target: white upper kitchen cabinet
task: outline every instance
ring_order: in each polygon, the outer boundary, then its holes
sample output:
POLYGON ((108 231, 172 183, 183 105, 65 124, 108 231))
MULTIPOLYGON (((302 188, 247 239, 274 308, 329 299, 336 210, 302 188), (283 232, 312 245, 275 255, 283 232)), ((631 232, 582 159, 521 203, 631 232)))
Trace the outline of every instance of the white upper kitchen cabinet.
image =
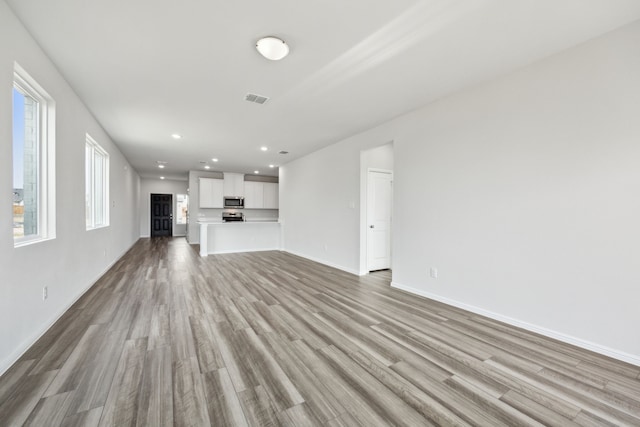
POLYGON ((223 191, 224 187, 224 183, 222 179, 207 178, 201 177, 199 179, 199 208, 223 208, 223 200, 224 196, 223 191))
POLYGON ((245 208, 250 209, 262 209, 264 206, 264 186, 262 182, 244 181, 244 186, 245 208))
POLYGON ((279 189, 277 183, 264 183, 263 192, 263 209, 279 209, 279 189))
POLYGON ((278 184, 276 183, 245 181, 244 185, 245 191, 245 208, 250 209, 279 209, 279 203, 278 184))
POLYGON ((230 173, 224 172, 224 192, 223 196, 228 197, 241 197, 245 195, 244 190, 244 174, 236 173, 230 173))

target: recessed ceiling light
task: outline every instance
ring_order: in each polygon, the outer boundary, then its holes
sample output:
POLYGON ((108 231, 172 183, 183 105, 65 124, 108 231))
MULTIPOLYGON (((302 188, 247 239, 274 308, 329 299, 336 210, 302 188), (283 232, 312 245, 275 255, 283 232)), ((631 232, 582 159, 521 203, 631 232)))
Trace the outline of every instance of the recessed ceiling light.
POLYGON ((214 162, 218 162, 218 158, 212 158, 211 160, 214 162))
POLYGON ((259 174, 259 172, 260 171, 256 170, 255 169, 254 174, 259 174))
POLYGON ((170 135, 172 136, 171 137, 175 139, 181 139, 182 137, 182 135, 175 133, 174 133, 170 135))
POLYGON ((272 164, 269 165, 270 168, 274 168, 276 166, 272 164))
POLYGON ((164 164, 159 164, 158 167, 162 169, 166 167, 165 166, 164 164))
POLYGON ((267 151, 268 149, 268 147, 264 146, 263 145, 260 149, 262 150, 260 151, 267 151))
POLYGON ((166 178, 163 176, 161 176, 160 179, 163 180, 166 178))
POLYGON ((210 169, 210 166, 209 165, 205 165, 204 168, 206 169, 210 169))
POLYGON ((270 60, 281 60, 289 54, 289 47, 284 40, 272 36, 269 36, 259 39, 256 44, 256 48, 261 55, 270 60))

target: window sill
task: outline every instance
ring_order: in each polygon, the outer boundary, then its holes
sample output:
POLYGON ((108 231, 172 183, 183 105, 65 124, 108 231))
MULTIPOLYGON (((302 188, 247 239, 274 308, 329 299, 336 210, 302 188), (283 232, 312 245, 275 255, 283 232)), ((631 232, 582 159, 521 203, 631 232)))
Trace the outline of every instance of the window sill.
POLYGON ((39 237, 30 238, 26 239, 14 240, 14 248, 16 248, 28 246, 39 243, 55 239, 55 235, 54 237, 45 237, 47 238, 39 237))
POLYGON ((106 225, 102 225, 93 227, 88 227, 87 226, 86 231, 90 231, 102 229, 107 228, 111 225, 107 224, 106 225))

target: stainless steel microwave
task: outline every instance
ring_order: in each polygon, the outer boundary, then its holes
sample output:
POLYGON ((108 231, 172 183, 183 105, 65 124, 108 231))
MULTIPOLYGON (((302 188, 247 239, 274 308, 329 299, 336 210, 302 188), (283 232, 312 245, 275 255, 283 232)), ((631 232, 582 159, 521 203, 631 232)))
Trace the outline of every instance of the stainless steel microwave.
POLYGON ((244 208, 244 197, 224 197, 224 208, 228 208, 239 209, 244 208))

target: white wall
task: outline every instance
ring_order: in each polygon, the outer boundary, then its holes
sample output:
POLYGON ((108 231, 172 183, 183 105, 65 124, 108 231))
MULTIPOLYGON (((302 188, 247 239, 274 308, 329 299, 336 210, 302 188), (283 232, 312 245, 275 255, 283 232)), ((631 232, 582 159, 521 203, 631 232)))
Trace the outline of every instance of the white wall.
POLYGON ((4 201, 0 210, 0 334, 0 373, 6 369, 118 258, 138 239, 138 223, 139 177, 62 77, 15 17, 4 1, 0 1, 0 129, 0 182, 4 201), (51 240, 14 249, 11 225, 12 217, 10 197, 12 186, 12 102, 12 88, 14 61, 18 62, 56 101, 56 190, 57 238, 51 240), (85 230, 84 183, 84 154, 85 136, 87 132, 110 154, 110 227, 90 231, 85 230), (49 297, 46 301, 42 300, 42 286, 48 286, 49 297))
POLYGON ((283 229, 283 246, 286 251, 311 259, 357 274, 360 267, 360 200, 361 196, 360 175, 361 151, 377 147, 390 142, 393 138, 394 130, 393 125, 371 132, 367 132, 345 140, 280 167, 280 219, 283 229))
POLYGON ((398 286, 476 310, 640 365, 640 335, 636 330, 640 320, 640 268, 640 166, 640 57, 636 52, 640 42, 640 22, 634 24, 527 67, 511 75, 445 99, 281 167, 281 216, 286 219, 284 248, 353 270, 357 267, 357 211, 347 208, 359 185, 357 151, 368 141, 394 140, 394 284, 398 286), (430 280, 426 269, 437 266, 440 277, 430 280), (322 252, 322 244, 329 240, 329 252, 322 252), (323 172, 332 170, 328 179, 323 172))
MULTIPOLYGON (((163 180, 152 178, 142 178, 140 181, 140 209, 139 218, 140 230, 139 228, 140 237, 150 237, 150 194, 172 194, 173 206, 173 236, 186 236, 187 230, 186 224, 176 224, 177 215, 176 206, 176 194, 188 194, 188 181, 171 180, 167 179, 163 180)), ((191 198, 189 202, 191 205, 191 198)))
POLYGON ((369 168, 388 170, 393 171, 393 144, 389 143, 375 148, 362 151, 361 158, 361 163, 362 167, 365 171, 369 168))

